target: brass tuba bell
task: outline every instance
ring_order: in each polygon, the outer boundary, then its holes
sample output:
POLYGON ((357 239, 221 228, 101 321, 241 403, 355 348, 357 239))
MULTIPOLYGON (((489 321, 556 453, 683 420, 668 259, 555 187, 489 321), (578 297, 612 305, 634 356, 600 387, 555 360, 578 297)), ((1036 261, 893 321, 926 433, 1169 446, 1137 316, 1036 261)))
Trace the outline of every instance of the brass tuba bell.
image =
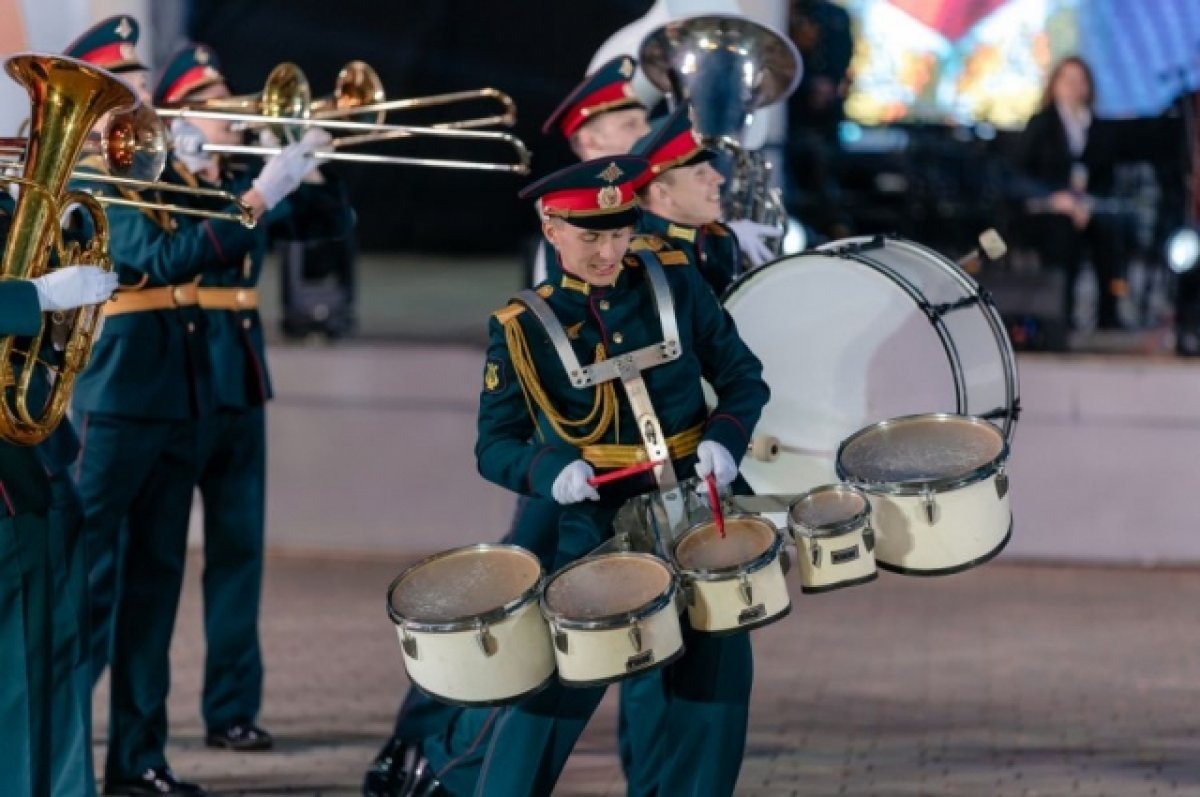
MULTIPOLYGON (((2 178, 21 187, 0 266, 0 279, 33 279, 48 272, 54 255, 58 265, 91 264, 110 270, 107 220, 101 206, 87 192, 65 190, 88 134, 105 113, 136 106, 136 95, 126 84, 105 71, 63 56, 21 54, 6 60, 5 69, 12 78, 26 88, 32 102, 27 152, 22 177, 2 178), (91 216, 95 234, 86 246, 64 246, 60 220, 65 207, 76 205, 91 216)), ((75 378, 88 362, 100 313, 93 305, 54 316, 54 322, 65 324, 66 340, 62 353, 51 363, 40 357, 47 332, 45 319, 38 333, 30 338, 0 337, 0 438, 19 445, 34 445, 48 438, 65 415, 75 378), (50 384, 42 397, 43 376, 50 384)))

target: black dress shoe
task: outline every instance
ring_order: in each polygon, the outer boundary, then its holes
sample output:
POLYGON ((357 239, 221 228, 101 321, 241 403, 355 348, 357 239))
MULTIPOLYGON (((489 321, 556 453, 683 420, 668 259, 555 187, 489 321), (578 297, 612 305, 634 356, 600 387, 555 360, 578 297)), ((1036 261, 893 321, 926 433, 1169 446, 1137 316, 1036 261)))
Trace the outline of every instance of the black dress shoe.
POLYGON ((419 743, 408 742, 393 736, 382 748, 364 777, 363 788, 363 797, 432 797, 440 793, 440 784, 434 776, 428 761, 422 753, 419 743))
POLYGON ((178 780, 168 767, 148 768, 141 776, 128 780, 116 780, 106 779, 103 795, 185 795, 189 797, 204 797, 207 793, 202 787, 196 784, 178 780))
POLYGON ((262 751, 271 749, 273 745, 273 738, 267 731, 251 723, 238 723, 221 730, 209 731, 206 736, 206 745, 211 748, 225 749, 233 751, 262 751))

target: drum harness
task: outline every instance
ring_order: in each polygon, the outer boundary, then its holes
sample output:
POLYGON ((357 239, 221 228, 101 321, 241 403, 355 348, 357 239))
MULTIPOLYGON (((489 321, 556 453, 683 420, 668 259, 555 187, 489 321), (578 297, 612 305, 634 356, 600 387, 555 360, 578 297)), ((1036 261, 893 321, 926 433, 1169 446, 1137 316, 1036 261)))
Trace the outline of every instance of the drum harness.
MULTIPOLYGON (((663 341, 608 359, 600 360, 588 366, 581 366, 561 323, 547 303, 535 291, 527 289, 518 293, 514 299, 529 309, 548 336, 574 388, 587 389, 619 379, 625 392, 649 461, 658 463, 651 470, 661 494, 670 529, 680 529, 685 523, 685 507, 682 492, 671 459, 667 442, 644 381, 643 372, 678 359, 682 351, 675 306, 667 277, 656 256, 646 251, 635 252, 645 269, 663 336, 663 341)), ((629 539, 615 539, 611 547, 628 549, 629 539)), ((659 545, 668 543, 657 534, 659 545)))

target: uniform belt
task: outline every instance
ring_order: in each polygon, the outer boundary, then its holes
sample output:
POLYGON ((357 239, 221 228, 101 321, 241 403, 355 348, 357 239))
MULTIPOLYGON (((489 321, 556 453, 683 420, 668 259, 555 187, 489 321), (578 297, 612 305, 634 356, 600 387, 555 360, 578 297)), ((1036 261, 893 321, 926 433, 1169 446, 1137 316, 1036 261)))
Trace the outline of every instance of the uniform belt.
POLYGON ((198 304, 205 309, 236 311, 258 309, 258 294, 256 289, 250 288, 213 288, 206 287, 198 289, 198 304))
POLYGON ((119 292, 103 305, 103 311, 106 316, 111 316, 139 312, 174 309, 186 306, 194 306, 198 304, 198 288, 194 283, 119 292))
MULTIPOLYGON (((599 444, 581 447, 582 457, 596 468, 608 469, 626 467, 646 461, 645 446, 633 444, 599 444)), ((678 460, 694 454, 703 436, 704 425, 701 424, 667 438, 667 446, 672 460, 678 460)))

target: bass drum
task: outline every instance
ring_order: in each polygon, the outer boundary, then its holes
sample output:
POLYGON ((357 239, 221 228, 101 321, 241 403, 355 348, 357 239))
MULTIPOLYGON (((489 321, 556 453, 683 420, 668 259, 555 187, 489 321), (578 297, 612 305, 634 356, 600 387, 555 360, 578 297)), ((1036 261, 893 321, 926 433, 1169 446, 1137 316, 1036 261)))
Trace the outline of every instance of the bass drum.
POLYGON ((864 237, 838 241, 773 262, 743 276, 728 289, 723 300, 743 339, 762 361, 771 393, 740 471, 758 494, 797 494, 839 480, 835 461, 840 443, 859 430, 882 420, 921 413, 942 412, 986 418, 1010 441, 1019 411, 1019 388, 1013 349, 998 313, 977 282, 944 256, 913 242, 896 238, 864 237))

